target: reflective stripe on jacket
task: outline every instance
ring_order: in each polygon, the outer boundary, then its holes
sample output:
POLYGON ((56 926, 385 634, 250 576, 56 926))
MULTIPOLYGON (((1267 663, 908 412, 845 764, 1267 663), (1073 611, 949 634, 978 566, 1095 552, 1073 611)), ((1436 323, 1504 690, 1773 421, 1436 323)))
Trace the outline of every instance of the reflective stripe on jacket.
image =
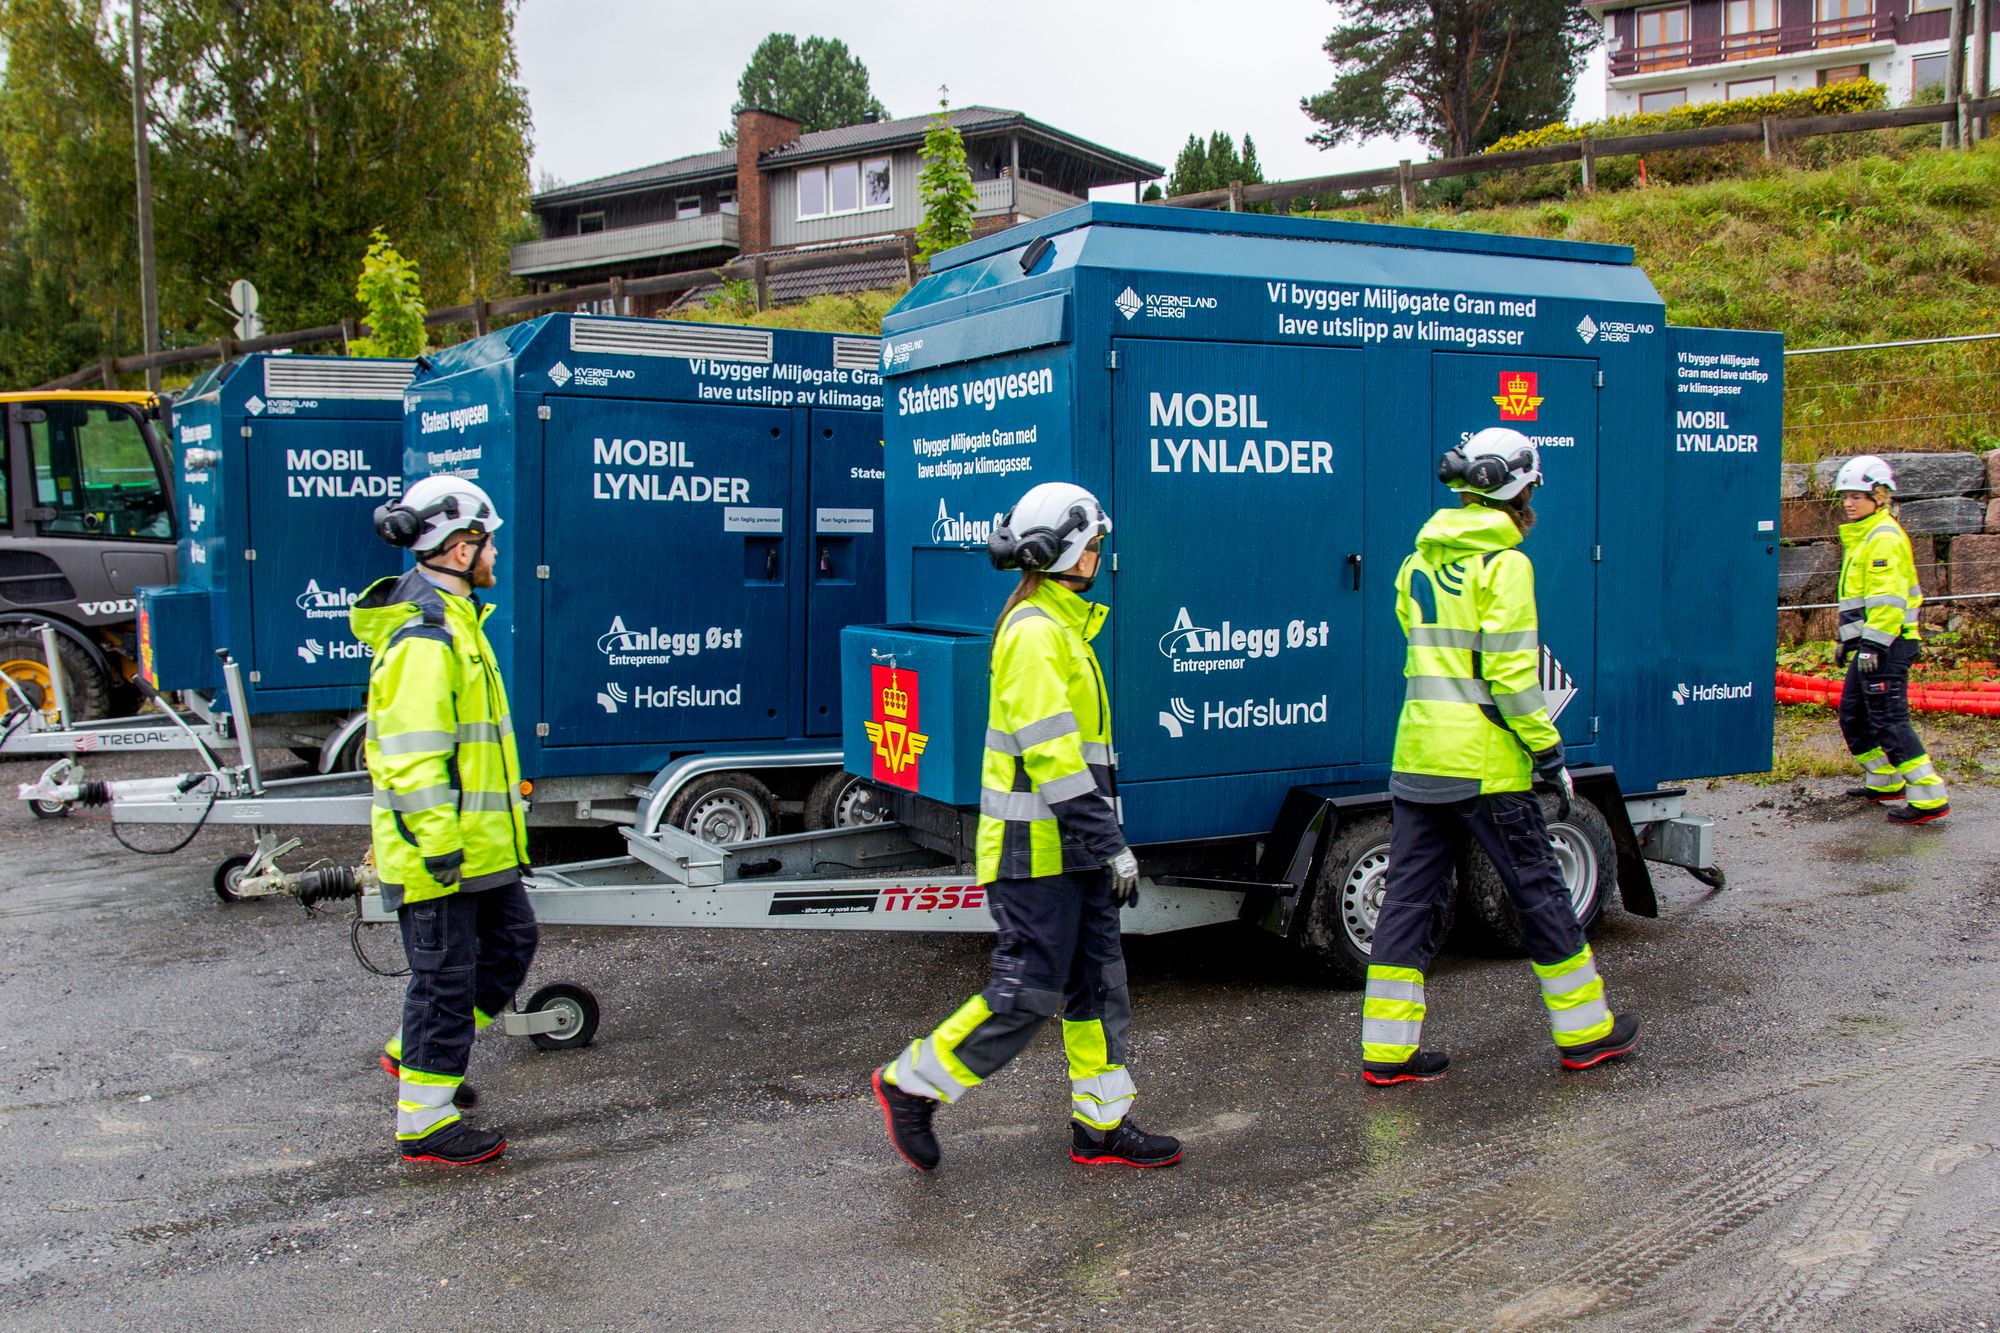
POLYGON ((1408 640, 1405 669, 1406 687, 1392 762, 1393 775, 1409 780, 1458 779, 1481 794, 1527 790, 1531 784, 1531 754, 1560 744, 1560 736, 1549 715, 1540 682, 1540 651, 1532 563, 1517 549, 1522 534, 1508 515, 1486 505, 1438 510, 1419 532, 1416 549, 1398 570, 1396 610, 1408 640))
POLYGON ((987 738, 982 769, 982 804, 976 839, 976 872, 982 883, 1098 869, 1126 846, 1119 825, 1108 697, 1099 663, 1089 642, 1100 630, 1109 611, 1054 582, 1045 582, 1008 617, 994 644, 987 738))
POLYGON ((1841 525, 1839 531, 1844 553, 1838 584, 1838 640, 1844 643, 1856 640, 1886 648, 1899 637, 1919 639, 1919 611, 1922 601, 1910 539, 1886 506, 1861 519, 1841 525))
POLYGON ((527 862, 525 815, 519 792, 520 768, 503 682, 481 622, 492 609, 439 589, 416 570, 372 584, 350 610, 350 628, 375 650, 367 694, 366 760, 373 787, 372 842, 385 900, 390 907, 508 883, 527 862), (458 885, 441 886, 425 868, 425 859, 463 850, 465 860, 458 885))

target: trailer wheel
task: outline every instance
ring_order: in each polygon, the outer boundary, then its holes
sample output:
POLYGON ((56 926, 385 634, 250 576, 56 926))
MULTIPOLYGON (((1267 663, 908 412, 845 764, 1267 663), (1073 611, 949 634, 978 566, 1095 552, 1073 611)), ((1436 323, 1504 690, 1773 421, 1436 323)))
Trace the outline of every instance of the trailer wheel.
POLYGON ((245 900, 245 895, 240 892, 240 886, 252 858, 250 854, 238 854, 226 858, 217 865, 213 875, 213 888, 219 899, 226 903, 237 903, 245 900))
POLYGON ((57 800, 33 800, 28 803, 32 815, 37 819, 50 820, 66 817, 70 812, 70 806, 68 802, 57 800))
MULTIPOLYGON (((0 669, 15 680, 38 706, 52 717, 53 693, 39 629, 31 624, 16 623, 0 626, 0 669)), ((107 717, 111 711, 111 685, 83 649, 59 632, 56 637, 57 656, 63 671, 72 722, 107 717)), ((9 691, 0 713, 19 705, 9 691)))
POLYGON ((811 788, 804 805, 804 825, 807 830, 836 829, 878 824, 886 818, 885 808, 875 797, 871 785, 864 778, 836 769, 820 777, 811 788))
POLYGON ((763 783, 746 772, 732 771, 701 776, 688 783, 671 801, 663 817, 666 823, 683 829, 712 844, 727 844, 759 840, 776 831, 776 795, 763 783))
POLYGON ((589 1045, 598 1029, 600 1010, 597 999, 588 988, 576 983, 552 983, 537 990, 522 1009, 524 1013, 556 1012, 563 1016, 566 1024, 561 1032, 531 1034, 530 1039, 540 1049, 546 1051, 574 1049, 589 1045))
MULTIPOLYGON (((1580 796, 1573 798, 1569 819, 1556 820, 1557 800, 1552 794, 1539 797, 1548 824, 1551 849, 1570 893, 1571 904, 1580 926, 1586 931, 1596 926, 1616 882, 1616 848, 1608 822, 1592 801, 1580 796)), ((1467 888, 1471 911, 1503 952, 1516 956, 1526 953, 1517 913, 1496 869, 1482 851, 1473 850, 1467 888)))
MULTIPOLYGON (((1385 814, 1360 819, 1344 827, 1335 837, 1325 857, 1312 894, 1301 942, 1306 951, 1331 974, 1355 986, 1365 981, 1377 919, 1385 895, 1391 833, 1391 822, 1385 814)), ((1456 883, 1448 883, 1434 938, 1440 943, 1452 928, 1456 883)))

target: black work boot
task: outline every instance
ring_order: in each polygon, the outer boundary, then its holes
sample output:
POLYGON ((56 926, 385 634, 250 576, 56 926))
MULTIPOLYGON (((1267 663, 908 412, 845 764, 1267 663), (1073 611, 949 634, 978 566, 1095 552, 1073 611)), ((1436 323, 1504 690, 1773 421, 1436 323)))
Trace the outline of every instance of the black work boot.
POLYGON ((1889 822, 1904 825, 1916 825, 1930 822, 1946 817, 1950 812, 1948 803, 1937 807, 1923 808, 1907 805, 1900 809, 1890 811, 1887 816, 1889 822))
POLYGON ((886 1130, 894 1148, 913 1167, 927 1172, 935 1168, 941 1160, 941 1151, 932 1127, 932 1119, 938 1105, 937 1100, 908 1093, 884 1079, 884 1069, 878 1067, 871 1075, 871 1084, 883 1112, 886 1130))
MULTIPOLYGON (((454 1091, 453 1105, 460 1110, 470 1109, 476 1106, 480 1097, 475 1087, 468 1082, 461 1082, 454 1091)), ((387 1075, 400 1084, 400 1067, 392 1058, 385 1054, 380 1057, 379 1063, 387 1075)))
POLYGON ((1637 1044, 1640 1026, 1637 1018, 1628 1014, 1614 1015, 1612 1030, 1607 1035, 1593 1042, 1577 1046, 1560 1048, 1562 1066, 1567 1069, 1582 1070, 1630 1054, 1637 1044))
POLYGON ((1427 1051, 1419 1050, 1403 1062, 1393 1064, 1364 1061, 1362 1075, 1365 1083, 1372 1086, 1389 1086, 1406 1082, 1439 1080, 1446 1076, 1449 1065, 1448 1055, 1441 1051, 1427 1051))
POLYGON ((1875 803, 1899 802, 1907 799, 1906 789, 1901 787, 1890 790, 1872 788, 1865 786, 1848 787, 1844 794, 1849 797, 1865 799, 1875 803))
POLYGON ((450 1166, 464 1166, 492 1161, 500 1157, 507 1147, 505 1139, 496 1131, 474 1128, 459 1120, 419 1139, 398 1141, 404 1161, 434 1163, 450 1166))
POLYGON ((1180 1141, 1172 1136, 1147 1134, 1127 1119, 1098 1138, 1080 1122, 1072 1120, 1072 1145, 1070 1154, 1073 1161, 1084 1164, 1123 1164, 1141 1168, 1165 1167, 1177 1163, 1184 1153, 1180 1141))

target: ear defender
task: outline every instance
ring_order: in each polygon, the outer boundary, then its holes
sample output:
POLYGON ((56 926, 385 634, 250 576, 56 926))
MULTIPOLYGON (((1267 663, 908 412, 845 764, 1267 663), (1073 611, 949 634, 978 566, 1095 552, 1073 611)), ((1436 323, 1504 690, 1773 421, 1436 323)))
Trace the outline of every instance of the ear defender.
POLYGON ((1024 572, 1044 572, 1060 557, 1069 535, 1087 526, 1089 521, 1081 505, 1072 505, 1060 526, 1032 528, 1018 535, 1011 530, 1012 510, 1002 517, 988 540, 989 558, 997 569, 1018 569, 1024 572))

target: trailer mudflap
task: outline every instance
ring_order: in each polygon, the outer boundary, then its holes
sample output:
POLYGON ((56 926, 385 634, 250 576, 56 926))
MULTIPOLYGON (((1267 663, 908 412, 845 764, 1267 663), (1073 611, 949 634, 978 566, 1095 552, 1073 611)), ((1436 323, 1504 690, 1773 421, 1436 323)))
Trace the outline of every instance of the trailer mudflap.
POLYGON ((1630 914, 1650 918, 1659 917, 1658 900, 1640 842, 1632 824, 1614 770, 1608 766, 1571 769, 1571 776, 1578 795, 1590 798, 1605 818, 1611 830, 1618 860, 1617 877, 1623 906, 1630 914))

